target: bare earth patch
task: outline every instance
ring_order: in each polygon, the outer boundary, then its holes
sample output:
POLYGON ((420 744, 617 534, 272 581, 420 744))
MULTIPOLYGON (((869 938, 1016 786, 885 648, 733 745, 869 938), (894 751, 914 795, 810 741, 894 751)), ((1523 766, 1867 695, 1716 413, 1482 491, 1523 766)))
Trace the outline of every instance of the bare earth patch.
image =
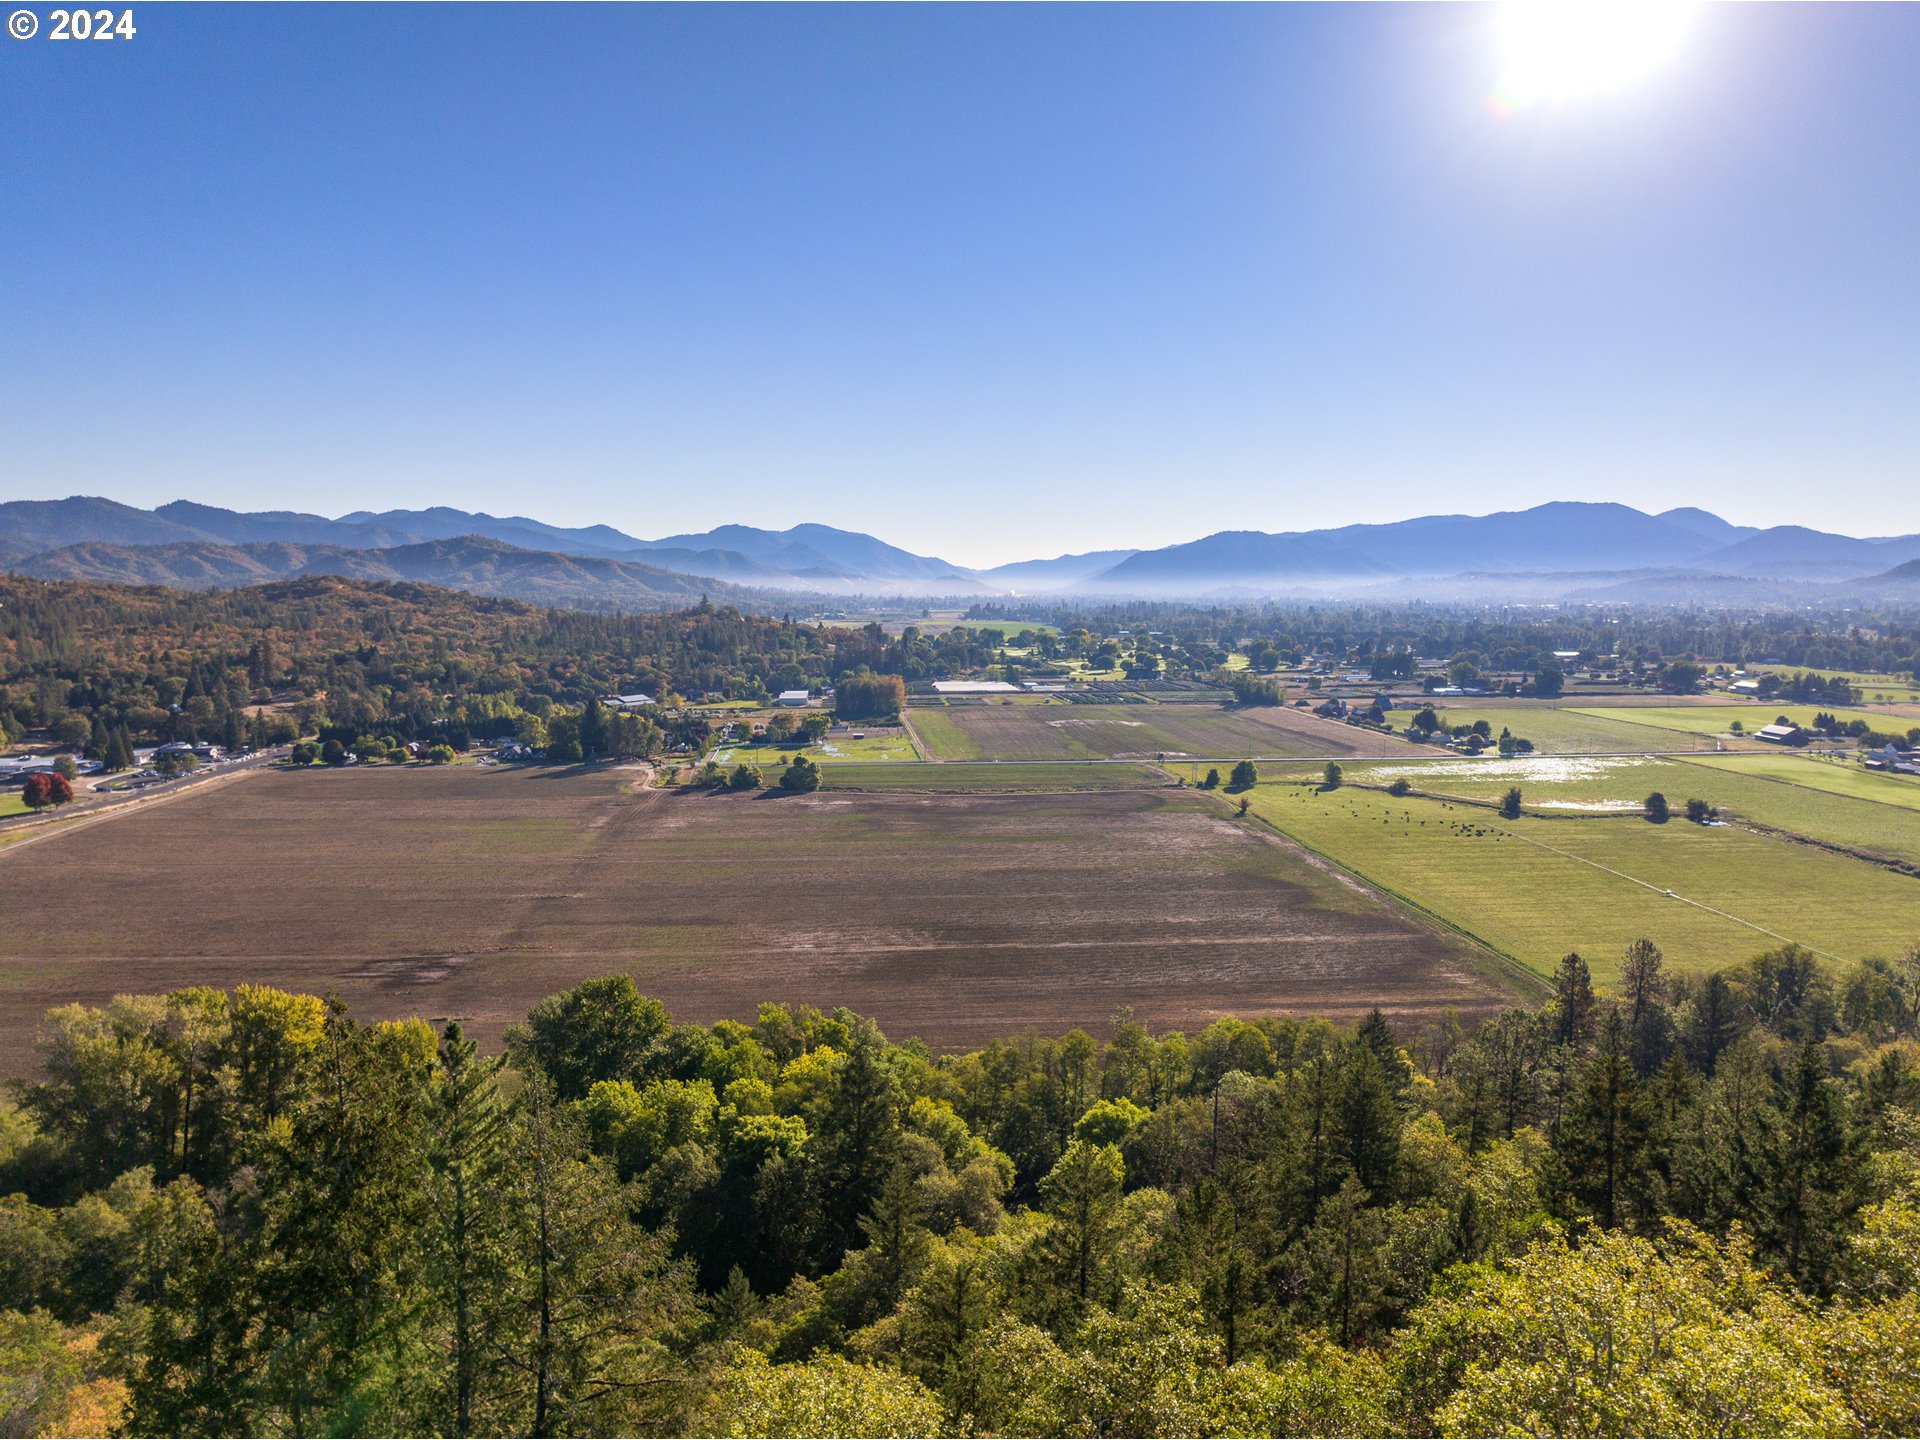
POLYGON ((58 904, 18 907, 0 942, 0 1070, 30 1071, 32 1030, 47 1006, 126 992, 251 982, 340 995, 363 1017, 458 1016, 490 1041, 541 997, 593 975, 624 970, 683 1019, 750 1018, 759 1001, 853 1007, 939 1046, 969 1045, 1025 1027, 1100 1026, 1122 1005, 1152 1025, 1196 1027, 1223 1013, 1290 1012, 1352 1017, 1375 1005, 1404 1016, 1490 1009, 1508 996, 1474 951, 1412 919, 1194 793, 731 795, 629 790, 620 772, 449 769, 273 773, 0 856, 0 874, 12 895, 58 897, 58 904))

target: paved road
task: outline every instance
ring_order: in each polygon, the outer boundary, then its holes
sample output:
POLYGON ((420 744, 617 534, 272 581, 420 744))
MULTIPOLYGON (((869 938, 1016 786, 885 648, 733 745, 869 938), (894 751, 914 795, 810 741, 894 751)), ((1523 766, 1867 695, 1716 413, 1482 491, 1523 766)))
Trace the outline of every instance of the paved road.
MULTIPOLYGON (((246 772, 284 759, 290 747, 280 746, 259 752, 245 760, 216 763, 175 779, 158 782, 129 791, 90 797, 86 802, 50 812, 24 814, 0 819, 0 832, 38 825, 52 824, 100 815, 131 805, 178 795, 192 789, 246 772)), ((95 783, 103 777, 84 777, 77 785, 95 783)))

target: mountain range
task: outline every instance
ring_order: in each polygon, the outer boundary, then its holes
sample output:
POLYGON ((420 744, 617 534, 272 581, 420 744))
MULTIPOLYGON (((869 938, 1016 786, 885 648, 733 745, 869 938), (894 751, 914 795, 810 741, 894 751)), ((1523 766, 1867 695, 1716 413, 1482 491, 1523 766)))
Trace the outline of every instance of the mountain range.
POLYGON ((1444 515, 1292 533, 1233 530, 1152 549, 1095 551, 976 569, 902 549, 866 534, 808 523, 777 531, 735 524, 647 541, 606 525, 566 527, 451 508, 354 512, 334 518, 291 511, 242 512, 180 500, 147 511, 95 496, 0 503, 0 566, 40 577, 149 583, 188 588, 226 587, 315 574, 416 581, 558 605, 639 609, 685 604, 703 594, 739 603, 769 594, 984 597, 1038 593, 1191 598, 1357 594, 1500 598, 1780 599, 1905 598, 1920 588, 1920 533, 1865 539, 1795 526, 1748 528, 1694 507, 1651 514, 1614 502, 1561 502, 1479 516, 1444 515))

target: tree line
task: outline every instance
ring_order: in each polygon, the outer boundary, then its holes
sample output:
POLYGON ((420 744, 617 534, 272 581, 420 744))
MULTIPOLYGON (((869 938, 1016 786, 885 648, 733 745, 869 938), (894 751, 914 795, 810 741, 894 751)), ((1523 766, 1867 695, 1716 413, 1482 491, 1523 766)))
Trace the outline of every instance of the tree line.
POLYGON ((964 671, 991 661, 993 651, 963 630, 937 636, 885 634, 882 627, 808 624, 704 604, 681 613, 633 615, 553 610, 419 585, 312 578, 229 591, 193 592, 0 576, 0 745, 35 731, 119 769, 131 765, 133 744, 177 740, 254 748, 310 736, 351 749, 366 738, 453 744, 514 735, 530 717, 546 726, 554 715, 577 715, 597 696, 642 692, 666 701, 692 696, 764 701, 782 689, 825 687, 845 678, 868 715, 899 708, 906 682, 964 671))
POLYGON ((1106 1037, 1022 1033, 955 1056, 888 1040, 868 1017, 767 1004, 751 1022, 678 1023, 623 976, 591 981, 544 1001, 487 1056, 453 1023, 358 1023, 338 1003, 256 987, 192 989, 49 1012, 36 1079, 0 1112, 0 1387, 13 1433, 366 1434, 1904 1434, 1920 1426, 1920 955, 1835 969, 1790 945, 1710 976, 1677 976, 1644 940, 1603 988, 1578 954, 1561 961, 1546 1003, 1404 1033, 1377 1010, 1355 1025, 1268 1016, 1155 1035, 1123 1012, 1106 1037))

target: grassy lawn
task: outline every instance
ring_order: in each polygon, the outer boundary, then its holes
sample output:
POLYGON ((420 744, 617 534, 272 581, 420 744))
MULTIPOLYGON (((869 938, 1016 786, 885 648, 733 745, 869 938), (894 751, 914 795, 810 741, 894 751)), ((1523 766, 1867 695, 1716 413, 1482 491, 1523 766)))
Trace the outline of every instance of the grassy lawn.
MULTIPOLYGON (((1629 711, 1609 710, 1580 710, 1573 713, 1627 720, 1636 725, 1706 736, 1726 735, 1731 724, 1738 721, 1749 734, 1784 714, 1793 723, 1807 727, 1824 707, 1804 705, 1752 703, 1722 706, 1708 705, 1636 708, 1629 711)), ((1894 716, 1869 711, 1843 709, 1826 711, 1843 721, 1863 720, 1871 727, 1882 730, 1905 729, 1904 725, 1896 726, 1894 716)))
POLYGON ((21 793, 10 791, 5 793, 0 793, 0 817, 27 813, 27 808, 24 803, 21 793))
POLYGON ((1741 829, 1604 817, 1505 821, 1485 810, 1346 787, 1325 793, 1312 784, 1276 780, 1258 785, 1249 797, 1260 818, 1378 886, 1391 890, 1543 974, 1568 950, 1580 950, 1603 982, 1612 979, 1623 948, 1642 935, 1656 941, 1676 969, 1697 973, 1738 962, 1789 938, 1841 959, 1895 954, 1920 935, 1920 883, 1876 866, 1741 829))
POLYGON ((957 793, 1124 790, 1165 786, 1164 778, 1148 767, 1122 764, 1059 764, 1011 762, 990 764, 838 765, 823 771, 823 783, 827 789, 877 790, 904 790, 957 793))

